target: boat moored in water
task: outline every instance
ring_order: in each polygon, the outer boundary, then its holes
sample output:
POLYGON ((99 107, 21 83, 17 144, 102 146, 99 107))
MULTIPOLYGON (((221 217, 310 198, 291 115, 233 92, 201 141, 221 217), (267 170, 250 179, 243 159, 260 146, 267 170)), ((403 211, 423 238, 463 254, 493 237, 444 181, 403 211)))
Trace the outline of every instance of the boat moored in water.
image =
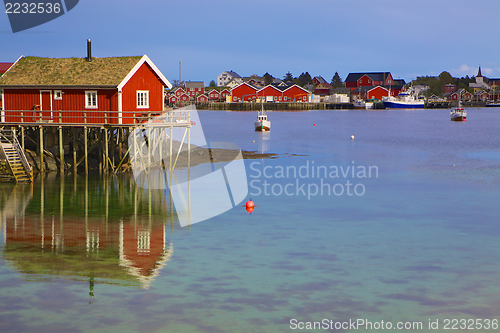
POLYGON ((383 97, 382 101, 385 104, 386 108, 424 108, 425 104, 425 100, 416 99, 412 93, 408 92, 399 93, 397 98, 393 97, 394 96, 383 97))
POLYGON ((466 121, 467 113, 467 112, 459 103, 459 105, 458 107, 453 109, 450 111, 450 115, 451 121, 466 121))
POLYGON ((484 106, 489 107, 500 107, 500 100, 496 101, 490 101, 486 102, 486 105, 484 106))
POLYGON ((271 126, 271 122, 268 120, 266 111, 264 110, 262 105, 262 107, 261 111, 258 111, 258 114, 257 119, 254 123, 255 131, 270 131, 271 126))

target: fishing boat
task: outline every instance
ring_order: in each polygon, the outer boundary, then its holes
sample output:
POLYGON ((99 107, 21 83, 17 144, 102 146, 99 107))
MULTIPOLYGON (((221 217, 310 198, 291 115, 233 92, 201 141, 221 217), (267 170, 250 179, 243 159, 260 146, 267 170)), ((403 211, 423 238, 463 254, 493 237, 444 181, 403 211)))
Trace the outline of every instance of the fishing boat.
POLYGON ((366 104, 364 100, 362 99, 354 99, 353 102, 353 107, 356 108, 360 108, 364 109, 366 108, 366 104))
POLYGON ((466 121, 467 113, 465 109, 461 106, 461 103, 459 103, 458 107, 453 109, 450 111, 450 115, 451 121, 466 121))
POLYGON ((484 106, 489 107, 500 107, 500 100, 496 101, 490 101, 486 102, 486 105, 484 106))
POLYGON ((383 102, 387 108, 406 108, 404 109, 413 108, 424 108, 425 104, 425 100, 416 99, 412 93, 406 92, 399 93, 397 98, 393 97, 394 96, 383 97, 383 102))
POLYGON ((267 114, 262 105, 262 110, 258 111, 258 115, 257 119, 254 123, 255 131, 270 131, 271 123, 267 118, 267 114))

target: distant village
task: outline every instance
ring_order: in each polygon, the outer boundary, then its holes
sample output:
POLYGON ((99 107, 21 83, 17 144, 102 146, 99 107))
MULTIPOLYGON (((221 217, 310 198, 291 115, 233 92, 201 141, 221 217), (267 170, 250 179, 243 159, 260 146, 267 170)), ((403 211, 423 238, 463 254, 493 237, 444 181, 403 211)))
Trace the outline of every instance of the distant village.
MULTIPOLYGON (((283 80, 271 76, 267 73, 263 76, 254 75, 244 78, 234 71, 224 71, 207 86, 201 81, 174 81, 174 87, 167 92, 166 100, 171 105, 194 103, 211 103, 224 102, 228 103, 249 102, 302 102, 325 103, 352 103, 357 100, 380 100, 384 97, 392 96, 397 97, 401 92, 409 91, 420 99, 442 101, 483 102, 500 100, 499 84, 500 78, 488 78, 483 76, 479 67, 477 76, 470 79, 469 87, 458 88, 456 84, 450 82, 442 85, 439 93, 431 93, 429 85, 412 83, 408 84, 402 79, 394 79, 391 72, 367 72, 349 73, 343 83, 337 73, 329 84, 322 76, 315 76, 308 82, 301 84, 299 78, 293 78, 288 72, 283 80)), ((439 81, 439 76, 434 78, 439 81)))

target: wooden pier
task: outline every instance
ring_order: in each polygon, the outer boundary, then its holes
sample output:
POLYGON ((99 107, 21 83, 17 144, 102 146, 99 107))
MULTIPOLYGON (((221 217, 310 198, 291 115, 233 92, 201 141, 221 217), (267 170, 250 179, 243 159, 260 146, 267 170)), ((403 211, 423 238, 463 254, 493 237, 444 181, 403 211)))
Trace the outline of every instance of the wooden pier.
POLYGON ((349 103, 318 103, 296 102, 265 103, 249 102, 243 103, 245 102, 218 103, 208 102, 206 103, 197 103, 196 106, 198 110, 212 110, 235 111, 259 111, 263 106, 265 110, 272 111, 296 111, 317 110, 340 109, 354 109, 353 104, 349 103))
MULTIPOLYGON (((73 111, 60 111, 50 112, 53 116, 47 117, 45 112, 37 112, 35 117, 32 110, 16 112, 17 121, 1 122, 0 133, 11 132, 22 150, 36 165, 34 172, 47 172, 47 158, 53 158, 60 173, 71 171, 75 173, 80 169, 87 173, 92 169, 98 169, 100 173, 115 173, 130 168, 133 157, 129 143, 129 135, 133 134, 144 138, 148 130, 152 128, 162 133, 162 139, 170 140, 173 128, 180 127, 186 129, 187 141, 190 137, 190 129, 192 125, 190 119, 190 110, 179 109, 165 112, 149 112, 138 117, 134 115, 133 121, 124 121, 124 115, 108 115, 104 118, 93 117, 92 111, 86 111, 83 123, 65 122, 64 114, 69 114, 73 111)), ((160 146, 156 143, 142 139, 143 144, 159 150, 160 156, 173 148, 160 146)), ((9 113, 5 109, 2 113, 9 113)))

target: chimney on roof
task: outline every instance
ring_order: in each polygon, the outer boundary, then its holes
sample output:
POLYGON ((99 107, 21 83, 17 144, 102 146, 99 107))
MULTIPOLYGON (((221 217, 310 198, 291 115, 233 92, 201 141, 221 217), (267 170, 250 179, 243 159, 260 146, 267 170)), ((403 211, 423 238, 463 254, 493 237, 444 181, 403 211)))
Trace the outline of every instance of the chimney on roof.
POLYGON ((91 53, 91 39, 87 39, 87 56, 86 60, 89 62, 93 61, 92 60, 91 53))

